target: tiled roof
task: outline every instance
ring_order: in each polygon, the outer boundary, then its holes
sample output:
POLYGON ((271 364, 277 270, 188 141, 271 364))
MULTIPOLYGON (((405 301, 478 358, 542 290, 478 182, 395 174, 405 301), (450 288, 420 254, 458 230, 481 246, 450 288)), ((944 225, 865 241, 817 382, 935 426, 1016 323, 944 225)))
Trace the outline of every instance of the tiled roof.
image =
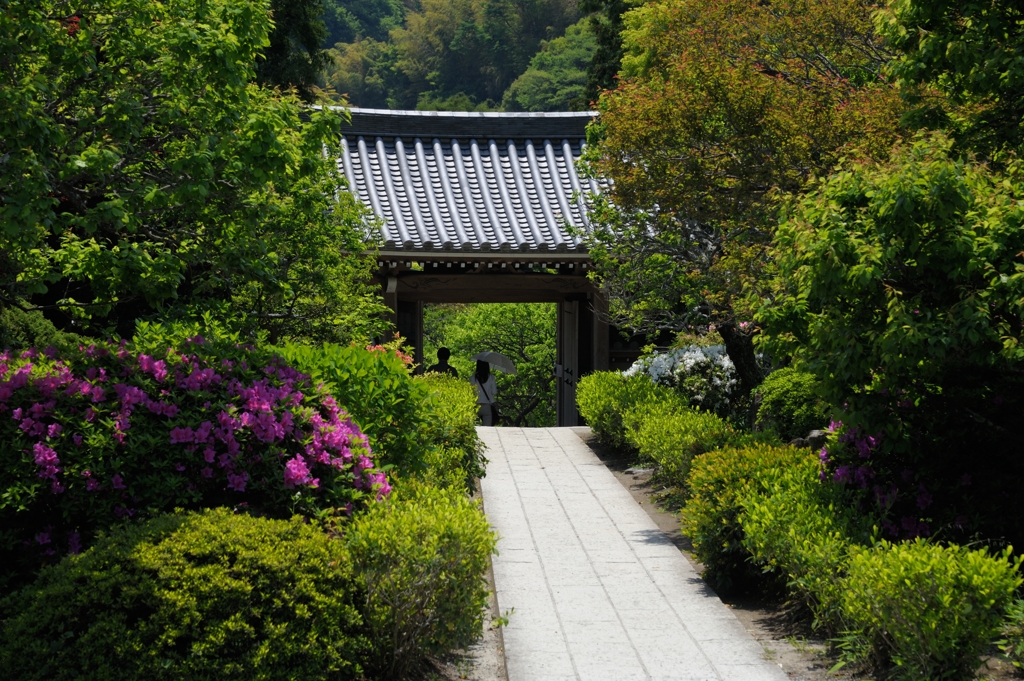
POLYGON ((599 183, 579 178, 573 166, 583 148, 585 126, 592 118, 592 113, 482 113, 401 111, 351 109, 352 124, 343 128, 343 157, 338 162, 352 192, 383 221, 383 248, 416 251, 447 250, 478 251, 498 250, 573 251, 580 245, 565 226, 585 227, 585 207, 579 193, 599 190, 599 183))

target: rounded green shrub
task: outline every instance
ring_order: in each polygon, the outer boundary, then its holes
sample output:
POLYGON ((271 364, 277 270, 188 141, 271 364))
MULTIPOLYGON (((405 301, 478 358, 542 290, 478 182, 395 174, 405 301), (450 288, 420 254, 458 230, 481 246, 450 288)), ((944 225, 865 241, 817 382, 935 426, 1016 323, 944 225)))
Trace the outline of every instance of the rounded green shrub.
POLYGON ((816 456, 800 450, 804 454, 786 466, 761 470, 754 484, 747 485, 741 498, 740 527, 744 536, 743 546, 749 553, 752 564, 786 582, 791 593, 810 610, 814 617, 812 626, 836 635, 842 628, 840 599, 849 546, 873 543, 872 517, 859 511, 851 492, 844 487, 820 482, 821 465, 816 456))
POLYGON ((1008 548, 1001 555, 993 556, 984 550, 971 550, 957 545, 943 546, 919 540, 894 544, 884 541, 871 548, 852 547, 842 592, 842 609, 849 631, 842 645, 847 660, 869 663, 878 670, 888 670, 889 679, 972 679, 980 663, 980 656, 998 633, 1005 611, 1022 579, 1017 575, 1022 559, 1011 559, 1012 550, 1008 548))
POLYGON ((654 384, 647 375, 625 376, 619 372, 603 371, 590 374, 582 378, 577 385, 576 399, 579 411, 601 442, 620 449, 628 449, 632 446, 626 436, 626 427, 624 423, 624 415, 635 407, 652 404, 658 400, 685 406, 685 401, 670 388, 654 384))
POLYGON ((771 439, 771 434, 751 434, 738 431, 727 422, 713 413, 691 409, 676 401, 662 400, 635 406, 623 416, 627 441, 639 452, 641 460, 657 463, 659 482, 677 488, 685 494, 687 477, 694 457, 724 446, 740 446, 759 440, 771 439))
POLYGON ((0 350, 9 349, 19 350, 34 347, 41 348, 71 346, 77 345, 82 339, 75 334, 60 331, 38 311, 26 312, 16 307, 8 307, 0 305, 0 350))
POLYGON ((789 367, 774 371, 768 375, 757 389, 761 402, 757 414, 757 425, 763 428, 773 428, 783 440, 787 441, 806 436, 810 431, 823 428, 828 424, 830 413, 829 405, 821 399, 818 390, 818 381, 812 374, 789 367))
POLYGON ((485 476, 487 460, 484 456, 484 447, 475 428, 478 408, 475 390, 469 382, 446 374, 430 373, 414 379, 427 385, 429 395, 422 405, 424 442, 429 444, 430 452, 425 453, 428 475, 436 475, 446 471, 452 472, 454 465, 461 469, 466 488, 472 490, 475 479, 485 476))
POLYGON ((404 481, 392 496, 356 517, 347 530, 347 540, 365 598, 362 608, 373 642, 373 662, 370 668, 379 678, 400 678, 416 666, 426 654, 439 653, 466 646, 480 636, 487 591, 484 575, 497 542, 488 521, 477 504, 457 488, 440 489, 414 481, 404 481))
POLYGON ((81 555, 71 556, 42 571, 36 582, 4 600, 0 660, 5 679, 16 681, 88 678, 131 681, 192 680, 354 679, 362 676, 361 662, 369 644, 361 634, 362 621, 355 605, 351 562, 343 543, 297 518, 288 521, 263 519, 219 509, 193 514, 166 515, 115 532, 81 555))
POLYGON ((750 563, 750 553, 745 545, 741 519, 744 498, 750 494, 750 487, 758 485, 781 470, 801 465, 812 457, 807 451, 785 446, 772 446, 764 444, 754 444, 739 448, 728 448, 711 451, 693 460, 687 483, 690 496, 681 515, 683 533, 691 539, 696 557, 705 567, 704 577, 716 588, 728 589, 736 583, 756 579, 761 573, 750 563))

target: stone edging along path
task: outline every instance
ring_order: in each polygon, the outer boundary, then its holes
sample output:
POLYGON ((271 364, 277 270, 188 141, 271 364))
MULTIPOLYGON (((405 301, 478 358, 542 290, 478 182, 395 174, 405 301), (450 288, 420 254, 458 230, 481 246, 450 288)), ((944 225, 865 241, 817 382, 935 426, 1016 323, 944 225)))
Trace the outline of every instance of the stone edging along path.
POLYGON ((508 681, 626 681, 634 679, 693 681, 783 681, 787 674, 764 658, 764 650, 699 577, 679 551, 571 428, 528 429, 479 427, 490 462, 481 483, 486 512, 499 537, 498 554, 492 559, 498 606, 502 614, 512 611, 503 633, 508 681))

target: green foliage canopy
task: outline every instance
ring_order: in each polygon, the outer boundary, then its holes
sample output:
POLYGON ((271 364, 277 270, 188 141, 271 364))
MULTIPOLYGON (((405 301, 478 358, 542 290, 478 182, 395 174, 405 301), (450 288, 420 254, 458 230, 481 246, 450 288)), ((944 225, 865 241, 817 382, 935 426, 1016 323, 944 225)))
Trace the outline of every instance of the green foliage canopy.
POLYGON ((587 71, 598 46, 596 38, 584 19, 568 27, 564 36, 542 43, 541 50, 531 59, 528 69, 514 81, 505 92, 501 106, 507 111, 552 111, 583 110, 586 106, 585 91, 587 80, 587 71))
POLYGON ((888 55, 870 20, 875 4, 860 0, 822 4, 791 0, 768 4, 737 0, 659 0, 625 14, 624 55, 618 88, 601 95, 599 122, 593 127, 589 159, 594 171, 615 181, 608 201, 598 201, 589 245, 618 323, 642 330, 716 324, 747 391, 761 380, 747 333, 737 325, 753 313, 743 300, 750 293, 768 296, 772 270, 764 251, 771 239, 777 196, 800 191, 815 174, 828 171, 844 154, 884 155, 896 138, 900 101, 896 92, 880 78, 888 55))
POLYGON ((850 163, 788 207, 779 228, 776 255, 784 287, 775 305, 762 310, 776 352, 794 355, 798 363, 816 375, 827 402, 842 407, 842 418, 854 438, 870 436, 868 461, 852 447, 830 446, 829 454, 837 480, 855 469, 876 489, 887 490, 877 501, 893 518, 882 523, 891 536, 932 532, 936 527, 965 538, 975 531, 1016 539, 1024 530, 1014 499, 1024 467, 1020 446, 1010 436, 1018 423, 1024 392, 1024 275, 1023 185, 1019 161, 1001 172, 957 155, 949 138, 935 133, 921 137, 886 163, 850 163))
POLYGON ((325 8, 322 0, 270 0, 270 12, 273 22, 273 26, 268 37, 268 42, 256 64, 257 82, 263 85, 285 89, 294 88, 300 97, 309 103, 314 100, 314 87, 329 58, 321 46, 326 36, 326 27, 322 18, 325 8))
POLYGON ((1020 148, 1024 140, 1024 10, 1016 2, 973 0, 895 0, 878 17, 879 30, 902 55, 889 68, 914 106, 912 120, 927 127, 948 127, 968 147, 990 152, 1020 148), (930 88, 936 88, 948 98, 937 97, 930 88))
POLYGON ((333 63, 328 66, 325 81, 355 105, 403 108, 473 110, 493 108, 513 81, 524 72, 544 41, 557 38, 580 16, 573 0, 531 0, 525 3, 506 0, 423 0, 382 19, 377 30, 367 27, 365 31, 350 30, 352 37, 336 44, 331 52, 333 63))
POLYGON ((338 43, 350 43, 362 38, 368 38, 378 41, 387 41, 389 31, 400 26, 405 16, 405 4, 400 0, 324 0, 324 11, 323 18, 326 28, 325 45, 334 45, 338 43))
POLYGON ((64 0, 7 3, 0 23, 0 302, 9 306, 26 299, 60 325, 131 335, 137 318, 226 307, 228 315, 244 318, 244 327, 282 337, 306 335, 336 339, 368 334, 376 310, 359 284, 369 265, 354 255, 364 251, 364 213, 342 187, 331 155, 339 152, 339 112, 305 109, 295 96, 275 94, 250 84, 271 28, 266 3, 184 0, 163 4, 132 0, 90 0, 72 5, 64 0), (346 305, 363 313, 364 323, 342 312, 346 305), (364 328, 340 328, 339 318, 364 328))
POLYGON ((597 101, 602 90, 614 89, 625 50, 623 44, 624 15, 630 8, 632 3, 628 0, 580 0, 579 5, 582 11, 591 14, 587 19, 597 43, 597 49, 589 66, 585 95, 589 101, 597 101))
MULTIPOLYGON (((817 375, 831 404, 849 403, 849 412, 886 412, 899 401, 919 405, 956 374, 979 391, 1000 384, 996 377, 1020 371, 1024 358, 1022 339, 1024 316, 1024 235, 1021 203, 1024 193, 1020 166, 1014 164, 1005 175, 998 175, 981 165, 952 157, 948 138, 928 135, 884 164, 850 164, 789 206, 779 227, 777 258, 787 286, 785 296, 763 311, 779 348, 796 356, 817 375)), ((987 420, 1012 428, 997 405, 976 404, 987 420)), ((888 419, 888 436, 902 443, 909 435, 900 424, 904 418, 888 419)))

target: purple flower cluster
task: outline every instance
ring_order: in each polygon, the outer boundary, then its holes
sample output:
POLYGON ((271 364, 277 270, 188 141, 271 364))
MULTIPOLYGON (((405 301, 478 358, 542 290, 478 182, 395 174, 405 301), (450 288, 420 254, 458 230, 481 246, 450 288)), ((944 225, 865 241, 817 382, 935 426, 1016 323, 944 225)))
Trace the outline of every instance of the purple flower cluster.
POLYGON ((923 512, 933 504, 932 494, 923 483, 917 482, 912 471, 906 468, 901 475, 905 488, 889 483, 878 484, 877 480, 884 480, 888 477, 884 473, 880 476, 872 467, 870 461, 882 442, 881 434, 869 435, 858 428, 846 426, 841 422, 834 421, 829 424, 828 432, 834 434, 834 444, 821 448, 819 455, 822 467, 819 476, 821 480, 854 487, 861 490, 871 490, 870 498, 874 505, 874 511, 881 514, 880 526, 891 539, 911 539, 921 536, 929 536, 931 532, 929 524, 915 515, 901 515, 897 522, 888 517, 899 501, 906 497, 909 488, 917 511, 923 512))
POLYGON ((184 353, 171 348, 161 357, 135 352, 127 344, 82 346, 76 355, 60 358, 54 353, 0 353, 0 442, 25 454, 20 464, 5 472, 14 497, 28 501, 25 541, 42 546, 34 537, 45 536, 48 551, 53 548, 54 536, 65 536, 69 550, 78 550, 111 518, 130 518, 142 509, 251 502, 266 512, 287 516, 306 507, 295 507, 295 492, 301 489, 310 513, 321 507, 348 508, 362 497, 381 498, 391 492, 386 476, 376 468, 366 436, 328 393, 274 355, 259 357, 237 347, 236 353, 248 359, 223 358, 196 337, 184 353), (53 520, 33 528, 33 511, 41 518, 74 518, 77 525, 54 529, 53 520))

